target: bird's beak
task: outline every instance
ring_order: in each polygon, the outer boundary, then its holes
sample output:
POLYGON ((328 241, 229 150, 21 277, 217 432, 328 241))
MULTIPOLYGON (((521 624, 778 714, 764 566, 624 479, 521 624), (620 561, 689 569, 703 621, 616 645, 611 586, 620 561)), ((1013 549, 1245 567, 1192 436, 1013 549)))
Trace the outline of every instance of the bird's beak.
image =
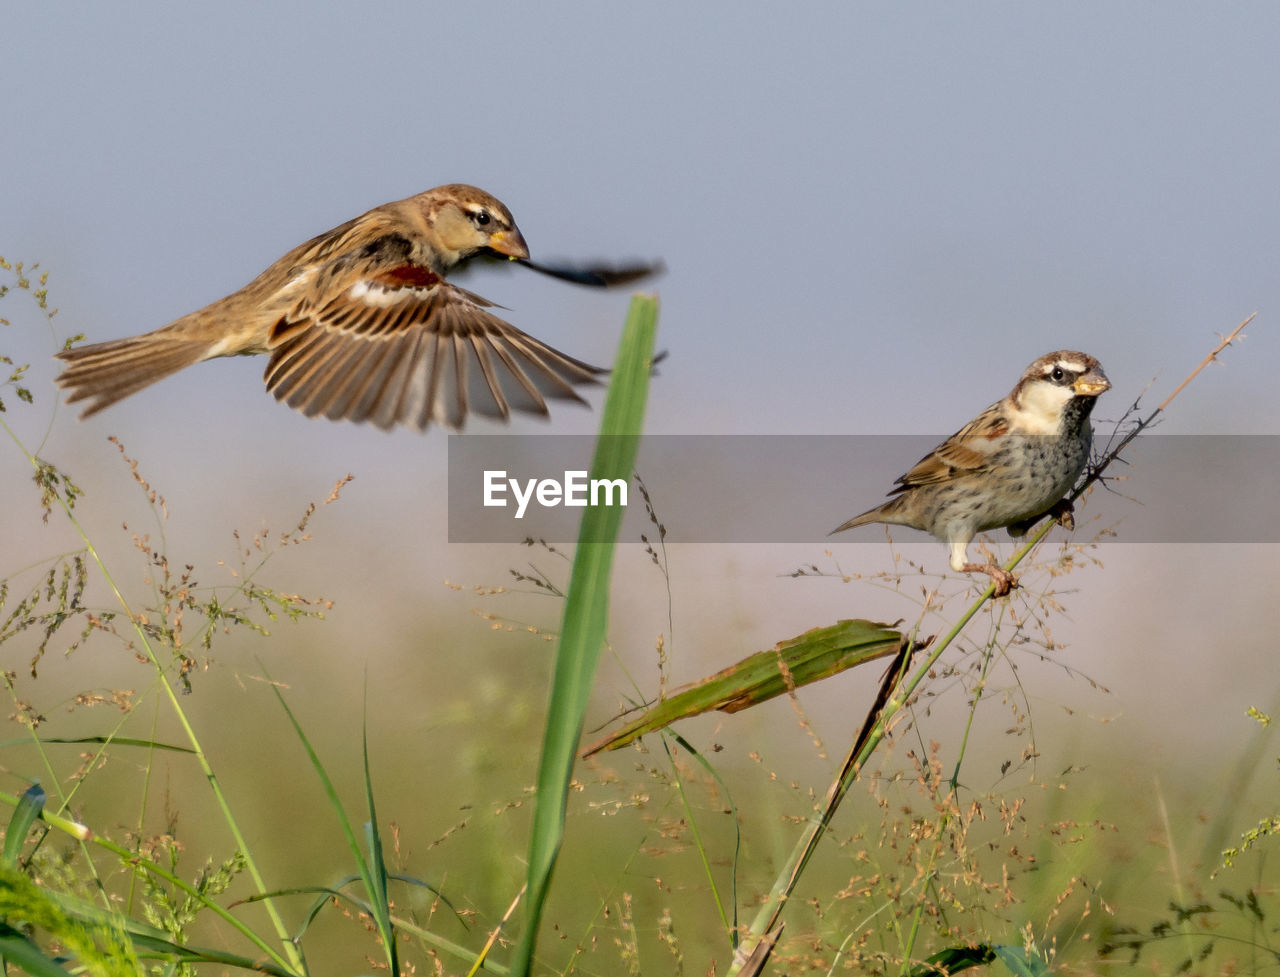
POLYGON ((1078 378, 1073 385, 1073 392, 1079 396, 1098 396, 1110 388, 1111 384, 1101 369, 1095 369, 1087 372, 1078 378))
POLYGON ((526 259, 530 256, 527 246, 519 230, 513 227, 508 231, 496 231, 489 236, 488 243, 488 248, 497 253, 513 259, 526 259))

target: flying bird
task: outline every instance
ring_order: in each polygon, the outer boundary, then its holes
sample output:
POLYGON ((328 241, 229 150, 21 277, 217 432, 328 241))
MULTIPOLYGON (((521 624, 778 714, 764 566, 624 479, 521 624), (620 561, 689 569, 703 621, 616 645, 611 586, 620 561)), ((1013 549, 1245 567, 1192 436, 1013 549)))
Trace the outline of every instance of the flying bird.
POLYGON ((477 255, 515 260, 548 275, 592 286, 624 285, 660 269, 657 265, 575 267, 535 264, 509 210, 492 195, 469 185, 450 184, 375 208, 291 250, 239 291, 141 336, 64 349, 57 357, 66 364, 56 383, 69 392, 68 403, 85 401, 84 418, 190 365, 219 356, 266 354, 265 386, 279 400, 309 416, 368 422, 386 430, 398 424, 422 430, 433 423, 459 429, 469 413, 506 419, 512 411, 547 415, 547 399, 583 400, 573 387, 594 382, 606 371, 562 353, 494 315, 491 302, 446 280, 449 273, 477 255))
POLYGON ((1011 535, 1020 535, 1042 516, 1052 513, 1071 529, 1070 507, 1062 502, 1087 464, 1093 442, 1090 415, 1098 396, 1111 387, 1098 361, 1085 353, 1063 350, 1040 357, 1027 368, 1012 391, 919 461, 897 481, 890 500, 841 524, 833 533, 872 523, 902 525, 926 531, 949 545, 952 570, 987 573, 992 579, 997 597, 1004 596, 1017 584, 1012 574, 996 565, 969 563, 966 548, 977 533, 1008 526, 1011 535))

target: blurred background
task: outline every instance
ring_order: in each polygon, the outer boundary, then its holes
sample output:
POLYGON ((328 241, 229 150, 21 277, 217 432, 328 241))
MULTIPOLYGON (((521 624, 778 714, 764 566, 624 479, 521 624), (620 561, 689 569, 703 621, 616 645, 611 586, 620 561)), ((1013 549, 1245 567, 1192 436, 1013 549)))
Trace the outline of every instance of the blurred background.
MULTIPOLYGON (((0 46, 7 111, 0 256, 48 271, 55 336, 21 293, 0 302, 0 353, 31 367, 32 407, 5 393, 6 421, 25 446, 68 471, 87 492, 75 511, 127 596, 143 604, 152 592, 133 534, 146 534, 204 587, 229 588, 255 533, 274 540, 349 472, 355 480, 311 521, 306 545, 278 547, 257 579, 281 591, 333 600, 325 622, 266 621, 272 640, 241 628, 217 637, 187 700, 242 811, 274 883, 331 882, 349 869, 264 676, 277 680, 358 803, 359 734, 367 695, 382 817, 397 822, 413 874, 453 880, 456 898, 491 926, 518 889, 559 602, 510 571, 568 581, 566 559, 536 547, 447 543, 447 437, 305 420, 264 393, 261 358, 197 366, 81 424, 55 397, 53 351, 75 333, 93 342, 152 330, 243 285, 289 248, 378 204, 455 180, 485 187, 510 207, 537 260, 663 258, 659 345, 670 353, 652 387, 647 431, 664 434, 948 434, 1007 391, 1033 358, 1063 346, 1098 356, 1114 385, 1095 415, 1104 429, 1139 397, 1152 408, 1245 316, 1260 313, 1247 338, 1178 397, 1160 430, 1180 434, 1280 434, 1274 311, 1280 306, 1279 8, 1271 4, 1021 6, 808 4, 592 5, 550 1, 535 5, 387 4, 37 5, 9 13, 0 46), (110 434, 167 502, 168 520, 157 520, 110 434)), ((1230 807, 1232 836, 1275 809, 1274 741, 1257 769, 1237 766, 1256 733, 1246 708, 1280 708, 1274 652, 1280 555, 1275 545, 1127 545, 1122 522, 1085 569, 1034 586, 1056 588, 1063 612, 1017 609, 1048 642, 1002 662, 999 683, 1017 695, 982 714, 969 787, 990 791, 1030 742, 1041 758, 1016 764, 1013 776, 1049 785, 1074 770, 1076 813, 1126 827, 1106 844, 1119 865, 1157 833, 1186 866, 1203 858, 1197 826, 1230 807)), ((611 644, 592 721, 604 724, 627 696, 656 694, 659 634, 672 684, 691 680, 801 631, 847 617, 916 621, 922 593, 946 567, 943 546, 903 530, 896 550, 932 574, 896 587, 841 579, 894 569, 893 552, 875 531, 850 542, 671 547, 665 578, 633 534, 616 567, 611 644)), ((870 701, 878 675, 850 673, 749 713, 687 725, 736 798, 760 818, 749 843, 760 867, 783 858, 795 836, 778 811, 807 812, 806 790, 822 793, 870 701), (797 787, 779 797, 766 771, 797 787)), ((626 310, 626 293, 589 291, 508 267, 485 267, 464 279, 523 329, 580 359, 609 364, 626 310)), ((75 691, 132 688, 148 704, 149 673, 105 639, 64 656, 56 642, 30 680, 35 640, 0 651, 55 736, 105 731, 116 715, 73 705, 75 691)), ((626 861, 647 839, 643 819, 601 827, 596 809, 574 808, 562 881, 580 879, 595 901, 662 889, 665 872, 626 861)), ((43 560, 82 545, 58 515, 44 523, 22 451, 0 450, 2 573, 32 586, 43 560)), ((199 775, 178 759, 165 768, 184 836, 195 851, 230 851, 216 824, 205 827, 199 775)), ((550 422, 472 423, 468 434, 592 434, 602 398, 589 409, 557 404, 550 422)), ((965 689, 950 689, 921 727, 947 757, 964 730, 965 689)), ((78 811, 107 830, 141 816, 111 807, 102 781, 78 811)), ((722 934, 685 933, 692 969, 728 959, 722 934)), ((1196 470, 1207 507, 1232 508, 1242 486, 1196 470)), ((813 516, 826 529, 879 501, 860 492, 813 516)), ((584 769, 583 778, 639 777, 629 756, 584 769)), ((852 834, 865 812, 852 800, 836 829, 852 834)), ((3 759, 11 774, 33 775, 21 749, 3 759)), ((1149 485, 1133 505, 1159 507, 1160 485, 1149 485)), ((686 866, 682 884, 705 900, 698 872, 686 866)), ((664 485, 648 484, 661 518, 664 485)))

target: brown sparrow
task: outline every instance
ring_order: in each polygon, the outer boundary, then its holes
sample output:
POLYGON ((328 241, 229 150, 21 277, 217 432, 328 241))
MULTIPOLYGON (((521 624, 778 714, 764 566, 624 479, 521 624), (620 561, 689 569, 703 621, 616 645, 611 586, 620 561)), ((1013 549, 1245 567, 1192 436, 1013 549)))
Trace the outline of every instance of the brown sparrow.
POLYGON ((898 479, 889 501, 842 524, 833 533, 875 522, 908 526, 929 532, 950 546, 950 566, 957 571, 988 573, 994 583, 996 597, 1005 596, 1016 583, 1012 574, 995 565, 968 563, 967 546, 977 533, 1008 526, 1012 536, 1022 534, 1042 516, 1052 513, 1070 529, 1070 507, 1061 501, 1075 483, 1088 461, 1093 437, 1089 417, 1097 397, 1111 386, 1097 360, 1083 353, 1064 350, 1047 354, 1030 365, 1009 395, 986 410, 898 479))
POLYGON ((527 335, 487 310, 493 303, 445 281, 446 274, 479 253, 519 260, 539 271, 590 286, 616 284, 642 277, 653 267, 568 269, 534 264, 508 209, 490 194, 469 185, 451 184, 380 206, 295 248, 238 291, 146 335, 63 350, 57 357, 67 364, 56 383, 71 392, 67 402, 89 401, 81 416, 88 416, 185 367, 217 356, 269 354, 264 379, 273 396, 307 415, 370 422, 386 430, 397 423, 424 430, 432 422, 458 428, 468 413, 506 418, 511 410, 547 415, 546 398, 581 400, 572 385, 593 382, 604 370, 574 359, 527 335))

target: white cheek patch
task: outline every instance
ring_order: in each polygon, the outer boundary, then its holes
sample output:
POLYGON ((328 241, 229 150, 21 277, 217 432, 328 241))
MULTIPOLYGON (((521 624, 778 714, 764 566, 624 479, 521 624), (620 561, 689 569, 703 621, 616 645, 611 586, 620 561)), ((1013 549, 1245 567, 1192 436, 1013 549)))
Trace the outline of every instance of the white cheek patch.
POLYGON ((362 280, 354 284, 348 292, 350 298, 368 305, 381 308, 387 308, 400 304, 409 299, 417 297, 415 288, 404 288, 388 289, 376 284, 372 285, 362 280))
POLYGON ((1071 389, 1046 382, 1038 382, 1028 385, 1023 391, 1017 411, 1018 422, 1017 426, 1019 434, 1044 435, 1058 434, 1061 425, 1063 408, 1073 395, 1071 389))

